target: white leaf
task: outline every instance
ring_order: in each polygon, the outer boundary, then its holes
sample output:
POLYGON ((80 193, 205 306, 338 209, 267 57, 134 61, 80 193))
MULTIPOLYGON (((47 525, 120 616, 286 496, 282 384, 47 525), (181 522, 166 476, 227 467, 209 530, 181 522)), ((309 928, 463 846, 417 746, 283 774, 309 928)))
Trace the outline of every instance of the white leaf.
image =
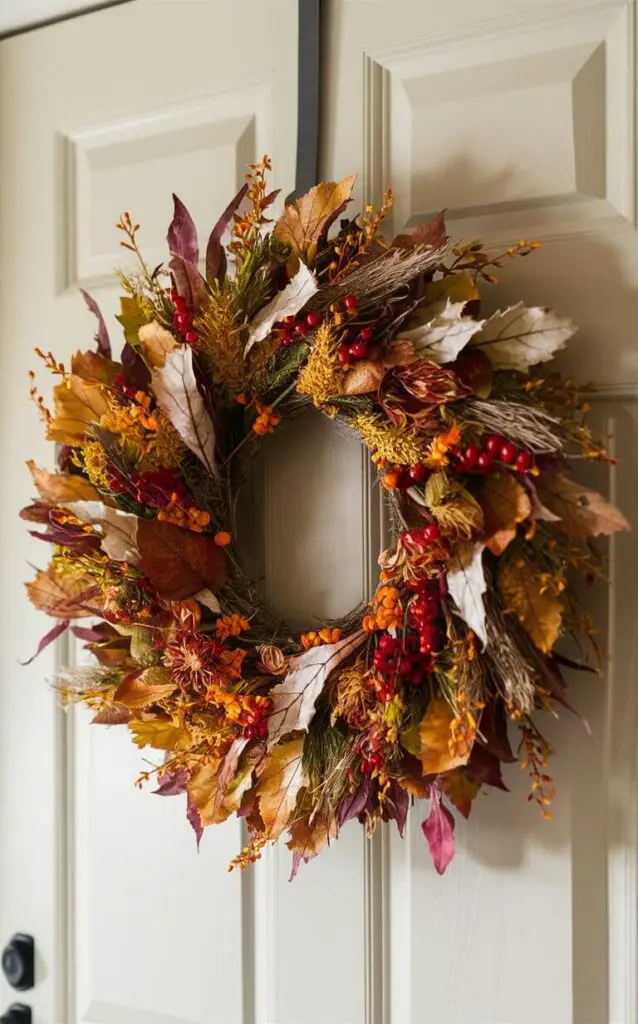
POLYGON ((151 387, 159 405, 189 449, 196 455, 212 475, 216 476, 218 472, 215 461, 215 435, 213 423, 198 389, 193 367, 193 354, 189 345, 182 345, 167 353, 164 365, 151 370, 151 387))
POLYGON ((221 607, 217 598, 212 591, 208 589, 204 589, 194 595, 195 599, 215 614, 221 614, 221 607))
POLYGON ((487 643, 487 636, 483 595, 487 588, 482 565, 482 556, 485 545, 479 544, 472 548, 461 549, 457 558, 459 568, 447 573, 447 583, 449 592, 454 601, 460 616, 479 638, 485 647, 487 643))
POLYGON ((570 318, 560 316, 551 310, 539 307, 525 307, 522 302, 490 317, 480 332, 473 340, 472 344, 481 348, 489 358, 495 368, 525 371, 532 366, 550 360, 558 350, 564 348, 566 341, 577 331, 577 326, 570 318))
POLYGON ((101 547, 108 556, 115 561, 125 561, 135 566, 139 561, 139 552, 137 546, 137 533, 139 520, 137 516, 110 507, 99 501, 79 501, 66 504, 65 507, 84 523, 99 526, 102 532, 101 547))
POLYGON ((482 328, 484 321, 461 316, 466 302, 452 302, 448 297, 446 302, 437 303, 423 310, 420 315, 430 318, 426 322, 405 331, 400 331, 400 338, 410 340, 416 353, 420 356, 425 357, 438 365, 453 361, 474 335, 482 328))
POLYGON ((334 643, 315 647, 298 656, 291 658, 288 672, 283 681, 271 690, 273 705, 269 718, 269 729, 268 746, 273 746, 281 736, 296 730, 307 730, 315 711, 315 703, 322 691, 331 672, 366 640, 367 633, 360 631, 334 643))
POLYGON ((247 355, 253 345, 265 339, 273 328, 274 324, 288 316, 295 316, 309 300, 317 290, 317 280, 305 263, 301 262, 297 273, 285 288, 281 291, 255 315, 249 325, 249 335, 244 354, 247 355))

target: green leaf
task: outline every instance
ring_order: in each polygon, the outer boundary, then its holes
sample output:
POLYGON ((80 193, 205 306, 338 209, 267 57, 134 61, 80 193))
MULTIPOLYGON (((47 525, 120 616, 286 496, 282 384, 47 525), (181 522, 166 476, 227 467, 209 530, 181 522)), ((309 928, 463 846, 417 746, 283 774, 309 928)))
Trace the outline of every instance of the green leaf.
POLYGON ((143 309, 137 296, 122 296, 120 300, 121 304, 121 313, 115 317, 121 324, 124 330, 124 335, 127 342, 134 348, 139 348, 139 343, 138 332, 141 327, 151 322, 151 319, 143 309))

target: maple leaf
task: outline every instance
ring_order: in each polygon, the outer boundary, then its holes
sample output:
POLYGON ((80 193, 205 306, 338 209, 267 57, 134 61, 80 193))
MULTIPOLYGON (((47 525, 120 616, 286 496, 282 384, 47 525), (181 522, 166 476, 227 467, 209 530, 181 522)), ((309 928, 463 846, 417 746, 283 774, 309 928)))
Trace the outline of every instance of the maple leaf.
POLYGON ((269 746, 273 746, 281 737, 293 731, 306 730, 314 715, 316 701, 323 689, 331 672, 346 658, 365 642, 367 635, 362 630, 335 643, 312 648, 303 654, 290 659, 289 670, 282 682, 274 687, 270 694, 273 703, 269 719, 269 746))
POLYGON ((164 366, 168 355, 177 348, 177 342, 171 333, 154 320, 140 328, 138 332, 139 346, 147 365, 154 368, 160 368, 164 366))
POLYGON ((273 238, 284 244, 290 245, 294 254, 303 254, 326 233, 350 200, 356 176, 351 174, 340 182, 327 182, 317 184, 306 194, 287 206, 283 215, 274 228, 273 238))
POLYGON ((140 556, 139 567, 163 596, 175 600, 180 600, 194 595, 205 589, 218 590, 226 579, 227 571, 227 560, 222 549, 216 545, 211 535, 199 534, 156 520, 139 520, 137 538, 140 556))
POLYGON ((29 460, 27 464, 37 490, 42 500, 54 505, 63 505, 69 501, 92 500, 99 500, 99 494, 90 482, 78 474, 51 473, 38 467, 33 460, 29 460))
POLYGON ((173 425, 186 445, 200 460, 212 475, 217 476, 218 471, 215 459, 215 433, 213 423, 197 386, 193 365, 193 351, 189 345, 181 345, 170 352, 166 353, 164 364, 160 367, 153 367, 151 377, 151 387, 159 406, 173 425))
POLYGON ((137 720, 129 722, 129 728, 132 734, 133 741, 137 747, 142 748, 149 746, 155 749, 173 751, 188 740, 188 735, 183 726, 176 724, 171 717, 157 717, 144 721, 137 720))
POLYGON ((100 541, 101 547, 108 556, 115 561, 124 561, 136 566, 139 561, 139 553, 137 547, 137 535, 139 518, 133 514, 106 506, 102 501, 82 501, 65 502, 65 507, 81 521, 98 527, 102 534, 100 541))
POLYGON ((53 389, 55 415, 49 424, 47 430, 47 439, 63 444, 75 446, 85 438, 87 425, 98 423, 103 414, 107 411, 107 403, 99 384, 91 384, 72 374, 67 376, 53 389))
POLYGON ((90 351, 84 352, 78 351, 72 356, 71 368, 72 373, 89 383, 98 383, 111 384, 113 380, 122 369, 121 364, 90 351))
POLYGON ((117 689, 113 697, 114 701, 131 709, 144 708, 156 703, 169 696, 175 691, 176 685, 171 679, 168 670, 160 666, 148 668, 141 672, 133 672, 126 676, 117 689))
POLYGON ((78 569, 66 570, 60 573, 56 565, 52 564, 45 570, 38 570, 34 580, 26 584, 29 599, 35 607, 51 616, 62 619, 71 619, 84 618, 96 615, 100 611, 97 602, 99 591, 91 578, 78 569))
POLYGON ((481 783, 469 772, 462 767, 458 767, 445 775, 442 782, 443 791, 450 801, 465 818, 469 817, 473 801, 481 790, 481 783))
POLYGON ((454 712, 446 700, 440 696, 431 699, 419 727, 421 746, 420 757, 424 775, 431 775, 441 774, 467 762, 470 753, 450 753, 451 725, 454 718, 454 712))
POLYGON ((501 555, 516 535, 517 525, 531 516, 532 506, 528 493, 510 472, 504 473, 492 473, 487 477, 480 497, 480 501, 484 514, 484 530, 486 547, 495 555, 501 555))
POLYGON ((295 316, 306 304, 318 288, 317 280, 305 263, 301 262, 297 272, 283 289, 277 293, 271 301, 261 308, 249 324, 249 333, 244 355, 246 356, 255 344, 265 339, 270 333, 275 323, 282 321, 289 316, 295 316))
POLYGON ((566 342, 577 330, 576 324, 569 318, 560 316, 551 310, 539 307, 527 307, 522 303, 492 315, 472 341, 472 345, 478 346, 489 357, 495 369, 510 369, 525 371, 533 366, 551 359, 558 350, 564 348, 566 342))
POLYGON ((508 558, 499 562, 498 571, 498 585, 506 610, 514 614, 538 648, 545 653, 549 652, 560 634, 563 611, 563 604, 552 581, 539 576, 527 560, 522 558, 508 558))
POLYGON ((302 764, 303 738, 299 737, 273 747, 261 771, 257 788, 260 811, 268 839, 274 840, 278 838, 286 827, 295 807, 300 790, 307 782, 302 764))
POLYGON ((559 517, 561 526, 568 535, 577 539, 583 539, 631 529, 630 525, 622 513, 596 492, 586 488, 570 478, 559 474, 543 474, 537 482, 538 494, 543 506, 559 517))
POLYGON ((408 321, 407 329, 399 331, 399 338, 411 341, 415 354, 439 365, 453 361, 470 340, 481 328, 484 322, 462 314, 467 302, 452 302, 448 296, 444 301, 428 306, 421 307, 415 316, 408 321))
POLYGON ((487 643, 487 632, 485 622, 485 611, 483 596, 487 588, 482 563, 483 545, 460 544, 449 562, 450 568, 447 574, 447 585, 460 616, 479 638, 485 647, 487 643))
POLYGON ((429 220, 421 222, 414 227, 411 231, 397 235, 393 240, 391 247, 411 250, 418 247, 427 246, 438 248, 445 244, 447 237, 445 218, 445 209, 429 220))
POLYGON ((293 823, 290 829, 290 839, 286 844, 293 854, 293 860, 290 881, 294 880, 301 862, 307 863, 321 852, 337 834, 337 823, 335 817, 322 814, 315 814, 312 820, 307 817, 299 818, 293 823))
POLYGON ((422 822, 421 828, 426 839, 435 868, 439 874, 443 874, 455 854, 454 830, 455 826, 454 818, 448 808, 443 805, 440 787, 433 786, 431 792, 431 809, 428 818, 422 822))

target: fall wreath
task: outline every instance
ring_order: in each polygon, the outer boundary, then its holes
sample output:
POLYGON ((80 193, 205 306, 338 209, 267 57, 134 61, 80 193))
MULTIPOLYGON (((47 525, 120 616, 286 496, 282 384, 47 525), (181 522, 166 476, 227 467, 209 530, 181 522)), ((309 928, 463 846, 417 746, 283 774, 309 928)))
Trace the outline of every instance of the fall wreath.
POLYGON ((37 352, 57 377, 51 413, 32 379, 30 392, 59 451, 55 474, 29 463, 38 498, 21 513, 52 552, 51 563, 26 585, 32 604, 58 619, 39 650, 70 627, 95 656, 95 663, 56 680, 66 701, 84 701, 100 724, 122 724, 138 746, 156 750, 157 794, 186 794, 187 816, 200 839, 202 828, 235 813, 244 818, 251 840, 233 864, 256 860, 265 844, 287 831, 294 873, 356 817, 371 834, 379 820, 394 820, 402 834, 411 797, 431 800, 423 831, 439 873, 454 855, 454 808, 465 817, 482 786, 503 787, 500 763, 514 761, 512 730, 519 731, 518 757, 531 776, 531 796, 546 818, 553 793, 539 717, 567 701, 561 665, 589 669, 585 656, 569 661, 554 649, 562 634, 593 648, 593 626, 572 582, 579 573, 591 581, 604 570, 591 538, 629 528, 621 513, 570 475, 579 459, 608 460, 605 444, 585 426, 586 394, 544 366, 576 330, 573 322, 546 309, 517 305, 487 316, 482 310, 478 286, 495 283, 494 270, 538 247, 523 240, 494 257, 477 241, 463 246, 448 240, 443 214, 385 243, 379 232, 393 197, 351 219, 346 213, 355 178, 320 184, 287 207, 272 227, 267 215, 277 193, 269 192, 265 157, 214 226, 202 262, 194 221, 177 197, 167 236, 170 262, 151 269, 138 248, 139 225, 125 212, 117 226, 138 262, 136 272, 120 272, 123 350, 114 361, 106 326, 95 301, 84 295, 98 322, 96 351, 76 352, 68 370, 50 353, 37 352), (381 555, 379 584, 368 606, 298 637, 265 607, 237 542, 236 514, 253 455, 280 423, 312 405, 349 427, 369 449, 391 510, 392 542, 381 555))

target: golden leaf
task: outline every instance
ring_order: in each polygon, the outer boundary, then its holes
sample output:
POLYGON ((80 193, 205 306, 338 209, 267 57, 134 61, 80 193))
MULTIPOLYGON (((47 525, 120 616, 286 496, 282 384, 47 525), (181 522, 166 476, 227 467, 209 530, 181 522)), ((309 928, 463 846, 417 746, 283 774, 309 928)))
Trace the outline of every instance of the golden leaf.
POLYGON ((116 317, 123 327, 126 341, 135 349, 138 344, 138 332, 141 327, 149 322, 149 317, 143 308, 138 296, 121 296, 120 301, 121 312, 116 317))
POLYGON ((158 717, 145 721, 134 721, 129 724, 129 728, 132 733, 133 742, 140 748, 149 746, 155 749, 172 751, 185 744, 188 739, 188 735, 185 729, 171 718, 167 717, 158 717))
POLYGON ((498 586, 506 609, 514 614, 539 649, 546 653, 550 651, 559 635, 562 621, 563 605, 552 581, 539 576, 525 559, 521 558, 508 558, 499 562, 498 573, 498 586))
POLYGON ((295 875, 301 860, 307 862, 319 854, 337 834, 337 826, 334 817, 327 817, 322 814, 316 814, 311 821, 308 817, 298 818, 292 825, 290 831, 291 838, 286 844, 293 854, 293 868, 291 878, 295 875))
POLYGON ((91 351, 83 352, 78 351, 72 356, 71 369, 73 374, 90 383, 101 383, 110 384, 113 380, 122 370, 121 364, 91 351))
POLYGON ((62 619, 74 619, 95 616, 99 611, 98 599, 99 595, 98 589, 91 578, 78 569, 59 571, 57 566, 53 563, 45 570, 38 570, 34 580, 26 584, 29 599, 35 607, 54 617, 62 619))
POLYGON ((457 767, 443 777, 443 790, 451 802, 466 819, 470 814, 472 802, 481 790, 481 783, 470 773, 462 767, 457 767))
POLYGON ((56 505, 83 500, 100 500, 100 496, 97 490, 83 477, 77 474, 51 473, 38 467, 33 460, 29 460, 27 464, 38 492, 43 501, 56 505))
POLYGON ((559 524, 570 537, 581 539, 593 536, 606 535, 630 529, 629 523, 619 510, 609 503, 599 494, 582 486, 570 478, 559 474, 542 474, 537 485, 540 502, 561 519, 559 524))
POLYGON ((455 303, 475 300, 480 297, 473 279, 469 274, 463 271, 445 276, 439 280, 430 282, 427 286, 425 291, 424 302, 429 305, 438 302, 444 302, 448 299, 455 303))
POLYGON ((532 507, 530 499, 525 489, 510 472, 490 474, 487 478, 481 494, 481 502, 485 519, 484 531, 486 538, 486 546, 495 555, 501 555, 516 535, 516 526, 531 515, 532 507))
POLYGON ((85 438, 87 424, 98 423, 108 408, 107 402, 99 385, 90 384, 75 375, 69 375, 54 388, 54 403, 55 415, 48 427, 47 440, 75 446, 85 438))
POLYGON ((483 512, 478 502, 463 486, 460 482, 449 478, 443 470, 430 474, 425 489, 425 502, 440 527, 443 534, 447 536, 468 539, 483 529, 483 512))
POLYGON ((312 244, 317 242, 338 216, 350 199, 356 176, 351 174, 340 182, 327 182, 317 184, 306 194, 287 206, 285 212, 273 230, 273 237, 282 243, 290 245, 294 254, 305 254, 312 244))
POLYGON ((260 812, 268 838, 274 840, 280 836, 294 811, 300 789, 306 784, 305 775, 302 765, 303 739, 300 737, 273 747, 260 775, 258 786, 260 812))
POLYGON ((208 825, 222 821, 228 816, 217 807, 217 795, 220 765, 220 760, 216 758, 200 765, 192 771, 187 784, 187 790, 191 800, 199 812, 202 825, 208 825))
POLYGON ((440 774, 446 772, 455 767, 466 763, 469 755, 469 751, 464 754, 452 754, 450 750, 451 726, 454 716, 453 710, 444 698, 437 697, 432 699, 429 704, 420 725, 420 735, 422 747, 420 756, 424 774, 440 774))
POLYGON ((147 364, 155 368, 161 368, 165 365, 167 355, 175 349, 177 344, 173 335, 156 321, 144 325, 138 330, 139 347, 147 364))
POLYGON ((171 680, 168 669, 157 666, 148 668, 140 673, 134 672, 125 677, 114 694, 114 701, 132 709, 143 708, 156 703, 169 696, 176 690, 176 684, 171 680))

